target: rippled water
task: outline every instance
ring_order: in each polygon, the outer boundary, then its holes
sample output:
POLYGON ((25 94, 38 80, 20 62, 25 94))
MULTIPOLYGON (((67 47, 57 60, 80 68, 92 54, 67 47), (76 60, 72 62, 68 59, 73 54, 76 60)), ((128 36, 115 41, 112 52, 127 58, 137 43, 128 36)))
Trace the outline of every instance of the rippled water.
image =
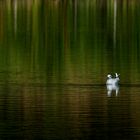
POLYGON ((79 0, 25 0, 1 0, 0 3, 0 139, 5 140, 17 139, 32 140, 36 139, 41 140, 84 140, 93 139, 98 140, 102 139, 131 140, 140 140, 140 134, 140 67, 139 63, 140 53, 140 37, 140 3, 135 0, 131 1, 125 0, 79 0), (106 87, 106 77, 108 73, 114 74, 116 72, 120 73, 120 85, 111 90, 112 87, 106 87))
POLYGON ((19 139, 90 139, 91 137, 94 139, 131 139, 140 139, 140 134, 139 125, 140 127, 139 118, 140 113, 139 109, 140 99, 139 95, 140 87, 121 87, 117 97, 114 91, 109 97, 107 94, 106 87, 99 85, 96 86, 92 85, 50 85, 46 86, 38 85, 23 85, 11 84, 7 88, 8 84, 4 85, 1 85, 0 104, 0 135, 1 139, 12 139, 10 138, 19 139))

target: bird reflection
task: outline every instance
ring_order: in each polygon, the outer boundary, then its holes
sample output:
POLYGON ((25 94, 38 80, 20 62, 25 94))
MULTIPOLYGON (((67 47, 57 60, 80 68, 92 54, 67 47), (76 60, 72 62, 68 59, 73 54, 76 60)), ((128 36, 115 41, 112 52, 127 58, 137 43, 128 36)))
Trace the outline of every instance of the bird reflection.
POLYGON ((118 96, 119 90, 119 85, 118 85, 112 84, 114 85, 107 85, 107 94, 109 98, 111 96, 113 92, 117 95, 115 96, 118 96))

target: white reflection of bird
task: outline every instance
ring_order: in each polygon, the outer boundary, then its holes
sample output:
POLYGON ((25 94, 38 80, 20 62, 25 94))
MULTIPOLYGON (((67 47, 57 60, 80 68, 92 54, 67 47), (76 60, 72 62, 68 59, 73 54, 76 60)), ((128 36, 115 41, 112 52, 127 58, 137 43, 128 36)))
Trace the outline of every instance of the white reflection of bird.
POLYGON ((110 97, 113 91, 116 93, 116 97, 118 95, 119 89, 119 85, 114 85, 108 84, 107 87, 107 95, 110 97))
POLYGON ((106 84, 109 85, 118 85, 119 83, 120 78, 119 80, 119 74, 115 73, 115 77, 113 78, 109 73, 107 76, 108 80, 107 78, 106 84))

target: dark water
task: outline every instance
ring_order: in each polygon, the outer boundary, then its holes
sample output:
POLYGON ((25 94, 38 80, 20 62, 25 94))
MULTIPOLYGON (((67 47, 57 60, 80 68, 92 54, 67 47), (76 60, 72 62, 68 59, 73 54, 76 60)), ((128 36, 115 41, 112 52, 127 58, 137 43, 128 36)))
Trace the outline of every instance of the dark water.
POLYGON ((139 63, 140 57, 140 4, 139 0, 60 0, 0 0, 0 140, 9 140, 14 139, 23 140, 87 140, 91 138, 97 140, 103 139, 110 140, 114 139, 119 140, 140 140, 140 67, 139 63), (107 89, 105 84, 107 74, 110 73, 114 74, 116 72, 120 73, 120 86, 115 88, 113 91, 107 89))

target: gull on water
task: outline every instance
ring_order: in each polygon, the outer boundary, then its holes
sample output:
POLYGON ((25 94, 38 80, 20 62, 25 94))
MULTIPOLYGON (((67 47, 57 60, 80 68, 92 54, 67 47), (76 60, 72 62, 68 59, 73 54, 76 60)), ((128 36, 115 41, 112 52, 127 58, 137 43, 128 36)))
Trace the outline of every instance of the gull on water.
POLYGON ((112 96, 111 95, 114 90, 116 93, 116 97, 118 95, 119 89, 119 82, 120 78, 119 80, 119 74, 115 73, 115 77, 111 77, 113 76, 109 74, 107 76, 106 86, 107 84, 107 92, 108 96, 112 96))
POLYGON ((107 79, 106 84, 109 85, 118 85, 120 80, 119 78, 119 74, 115 73, 115 77, 111 77, 113 76, 109 74, 107 75, 107 79))

